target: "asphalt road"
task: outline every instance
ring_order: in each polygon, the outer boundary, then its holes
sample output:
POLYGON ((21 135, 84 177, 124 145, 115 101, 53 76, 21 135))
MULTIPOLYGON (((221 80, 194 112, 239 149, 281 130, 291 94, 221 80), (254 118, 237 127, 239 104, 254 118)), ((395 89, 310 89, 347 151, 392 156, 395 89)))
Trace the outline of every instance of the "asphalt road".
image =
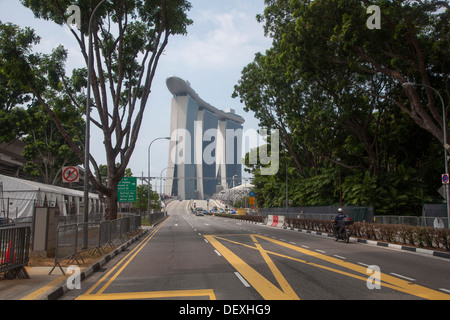
POLYGON ((140 299, 187 300, 238 300, 242 301, 257 300, 377 300, 450 299, 450 263, 448 259, 357 243, 336 242, 331 238, 211 216, 196 216, 187 212, 188 201, 178 202, 169 205, 169 218, 163 223, 151 230, 146 237, 127 252, 109 263, 101 270, 82 282, 82 289, 70 291, 63 299, 96 300, 140 299))

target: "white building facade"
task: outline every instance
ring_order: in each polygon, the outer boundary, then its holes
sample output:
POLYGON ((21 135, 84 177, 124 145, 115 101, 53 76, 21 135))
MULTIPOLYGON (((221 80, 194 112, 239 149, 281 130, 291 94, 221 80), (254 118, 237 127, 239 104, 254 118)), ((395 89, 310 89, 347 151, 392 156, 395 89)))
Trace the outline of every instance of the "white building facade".
POLYGON ((178 196, 184 199, 207 199, 220 190, 227 189, 240 184, 242 176, 242 140, 244 119, 235 114, 234 110, 230 109, 223 111, 212 106, 200 98, 187 81, 176 77, 172 77, 167 80, 167 87, 173 95, 171 110, 171 136, 165 193, 178 196))

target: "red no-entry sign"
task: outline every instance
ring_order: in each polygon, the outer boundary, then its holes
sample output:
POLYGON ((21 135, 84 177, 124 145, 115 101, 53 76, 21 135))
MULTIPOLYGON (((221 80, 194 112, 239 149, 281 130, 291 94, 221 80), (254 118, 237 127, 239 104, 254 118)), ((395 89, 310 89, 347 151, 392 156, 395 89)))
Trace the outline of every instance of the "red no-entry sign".
POLYGON ((70 183, 79 182, 79 169, 75 167, 64 167, 63 170, 62 179, 63 177, 63 183, 70 183))

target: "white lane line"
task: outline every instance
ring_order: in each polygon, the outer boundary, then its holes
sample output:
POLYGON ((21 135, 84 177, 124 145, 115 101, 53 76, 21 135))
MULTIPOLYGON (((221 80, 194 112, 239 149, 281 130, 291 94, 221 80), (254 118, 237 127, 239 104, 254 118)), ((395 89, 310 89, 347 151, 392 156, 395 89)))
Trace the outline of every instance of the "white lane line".
POLYGON ((304 248, 309 249, 311 247, 304 245, 301 246, 304 248))
POLYGON ((438 289, 440 290, 450 294, 450 290, 442 288, 438 289))
POLYGON ((338 257, 337 258, 345 260, 347 258, 342 256, 336 255, 334 255, 334 257, 338 257))
POLYGON ((296 245, 296 243, 294 242, 290 242, 290 244, 296 245))
POLYGON ((243 284, 246 287, 251 287, 249 283, 241 276, 239 272, 234 272, 234 273, 243 284))
POLYGON ((204 239, 206 243, 208 243, 210 242, 206 239, 204 239))
POLYGON ((413 281, 414 281, 416 280, 405 276, 404 276, 394 273, 390 273, 391 275, 402 278, 406 280, 413 281))
POLYGON ((214 250, 216 254, 220 257, 222 256, 220 252, 216 250, 214 250))
POLYGON ((315 251, 322 253, 326 253, 326 251, 316 249, 318 250, 315 251))
POLYGON ((179 225, 177 224, 173 225, 176 227, 179 225))
POLYGON ((203 234, 199 233, 197 234, 200 236, 203 234))
POLYGON ((371 266, 369 265, 361 262, 357 262, 357 264, 367 267, 371 266))

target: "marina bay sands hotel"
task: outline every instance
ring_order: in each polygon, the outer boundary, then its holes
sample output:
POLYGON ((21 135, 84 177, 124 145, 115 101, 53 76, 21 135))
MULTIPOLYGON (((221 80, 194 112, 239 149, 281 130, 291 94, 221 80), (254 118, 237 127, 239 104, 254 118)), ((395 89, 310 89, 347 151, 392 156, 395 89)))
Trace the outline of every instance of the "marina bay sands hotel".
POLYGON ((242 171, 242 131, 245 120, 230 109, 223 111, 218 109, 201 99, 188 82, 177 77, 167 78, 167 86, 173 97, 171 107, 171 136, 165 192, 186 199, 207 199, 217 192, 241 184, 242 171))

